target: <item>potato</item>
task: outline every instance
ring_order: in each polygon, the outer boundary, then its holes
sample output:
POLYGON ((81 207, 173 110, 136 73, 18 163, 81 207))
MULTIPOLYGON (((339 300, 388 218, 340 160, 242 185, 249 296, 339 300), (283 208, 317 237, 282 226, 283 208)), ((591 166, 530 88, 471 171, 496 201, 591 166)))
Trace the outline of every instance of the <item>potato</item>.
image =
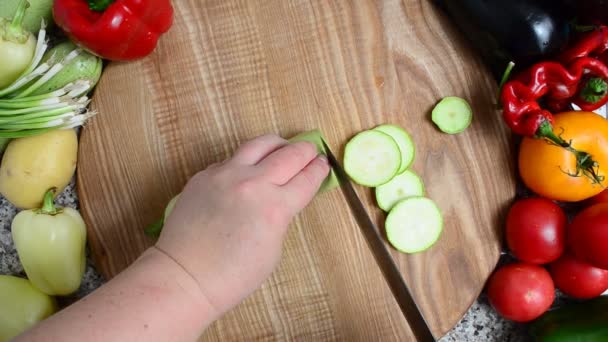
POLYGON ((40 135, 12 140, 7 147, 0 166, 0 193, 18 208, 25 209, 37 208, 41 206, 44 195, 50 189, 55 187, 58 194, 66 187, 75 171, 77 159, 78 140, 74 130, 55 130, 40 135))

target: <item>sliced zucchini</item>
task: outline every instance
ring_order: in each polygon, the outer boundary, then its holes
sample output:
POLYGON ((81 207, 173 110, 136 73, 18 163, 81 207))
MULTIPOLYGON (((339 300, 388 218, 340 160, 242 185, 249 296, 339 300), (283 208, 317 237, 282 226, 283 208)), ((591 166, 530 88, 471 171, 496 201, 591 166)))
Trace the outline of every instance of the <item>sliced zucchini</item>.
POLYGON ((470 106, 467 101, 461 98, 452 96, 453 97, 447 97, 441 100, 434 108, 432 112, 432 120, 438 127, 442 131, 449 134, 455 134, 463 131, 472 123, 472 111, 470 106))
POLYGON ((368 130, 360 133, 353 137, 346 145, 344 153, 344 171, 358 184, 370 187, 375 187, 388 182, 397 174, 401 165, 401 153, 397 144, 391 136, 382 132, 374 130, 368 130))
MULTIPOLYGON (((320 130, 316 129, 314 130, 306 131, 299 134, 289 139, 291 143, 302 141, 307 141, 315 144, 317 148, 318 153, 326 154, 324 143, 324 139, 320 130)), ((321 185, 319 192, 329 191, 337 187, 339 183, 334 171, 332 169, 329 174, 321 185)))
POLYGON ((414 159, 415 153, 415 149, 414 144, 409 134, 402 128, 398 126, 389 124, 384 124, 386 125, 381 125, 373 129, 380 131, 389 135, 393 138, 399 147, 401 154, 401 165, 398 173, 401 173, 407 169, 412 163, 414 159))
POLYGON ((165 208, 163 216, 161 219, 151 224, 144 229, 145 234, 152 237, 158 238, 164 226, 165 222, 173 210, 178 199, 180 195, 180 193, 171 199, 165 208))
POLYGON ((440 211, 436 204, 430 199, 423 197, 411 197, 398 202, 389 213, 387 217, 385 226, 388 240, 397 250, 406 253, 417 253, 426 250, 432 246, 439 238, 443 229, 443 219, 440 211))
POLYGON ((424 196, 425 192, 423 182, 417 174, 410 170, 406 170, 392 179, 387 183, 377 187, 375 190, 376 199, 379 207, 385 211, 390 211, 395 204, 401 200, 411 197, 417 197, 424 196))

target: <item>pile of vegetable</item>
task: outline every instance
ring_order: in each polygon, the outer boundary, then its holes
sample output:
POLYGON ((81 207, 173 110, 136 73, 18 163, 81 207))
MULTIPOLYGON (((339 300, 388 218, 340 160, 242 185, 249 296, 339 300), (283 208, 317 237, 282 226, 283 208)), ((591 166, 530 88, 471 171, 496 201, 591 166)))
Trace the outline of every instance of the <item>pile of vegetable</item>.
MULTIPOLYGON (((506 242, 511 255, 518 260, 498 268, 488 281, 487 290, 489 301, 498 313, 507 319, 519 322, 531 322, 542 316, 553 305, 556 288, 568 297, 578 300, 589 300, 600 296, 608 290, 608 210, 605 194, 594 199, 569 223, 563 209, 551 200, 539 197, 521 199, 515 202, 508 213, 506 224, 506 242)), ((572 318, 571 322, 560 322, 559 329, 569 330, 588 321, 601 322, 608 328, 608 316, 592 317, 588 312, 581 316, 572 318)), ((553 319, 544 318, 534 325, 538 339, 544 339, 545 333, 540 333, 539 325, 548 325, 553 319)), ((589 329, 579 330, 580 337, 598 334, 598 329, 589 329)), ((604 311, 608 311, 608 301, 600 300, 601 305, 604 311)), ((608 329, 603 329, 600 336, 607 337, 608 329)))
POLYGON ((518 172, 524 185, 531 193, 517 200, 511 207, 506 220, 505 238, 510 258, 496 270, 487 283, 487 293, 490 303, 500 315, 507 319, 519 322, 530 322, 530 332, 535 339, 543 341, 567 341, 576 336, 577 340, 591 341, 608 340, 608 305, 608 301, 600 296, 608 290, 608 213, 606 173, 608 169, 608 120, 593 111, 608 103, 608 27, 600 24, 588 27, 582 32, 571 35, 568 44, 564 43, 553 55, 510 74, 513 64, 509 66, 500 85, 499 102, 505 124, 517 135, 522 137, 518 144, 518 172), (550 311, 555 299, 555 288, 567 297, 583 303, 571 304, 550 311), (564 207, 575 217, 569 222, 564 207))
POLYGON ((77 130, 96 114, 88 108, 90 94, 101 77, 104 59, 115 60, 132 60, 144 57, 153 51, 159 38, 172 24, 173 11, 169 0, 158 0, 135 4, 122 0, 85 1, 79 0, 1 0, 0 6, 0 152, 4 152, 0 166, 0 193, 21 211, 14 218, 11 226, 12 238, 27 279, 0 274, 0 341, 7 341, 39 321, 53 314, 58 308, 54 296, 64 296, 74 293, 80 286, 85 269, 86 226, 77 209, 56 207, 53 199, 66 188, 75 173, 78 151, 77 130), (55 24, 67 33, 69 40, 56 41, 50 46, 47 28, 55 24), (117 18, 126 19, 116 26, 117 18))

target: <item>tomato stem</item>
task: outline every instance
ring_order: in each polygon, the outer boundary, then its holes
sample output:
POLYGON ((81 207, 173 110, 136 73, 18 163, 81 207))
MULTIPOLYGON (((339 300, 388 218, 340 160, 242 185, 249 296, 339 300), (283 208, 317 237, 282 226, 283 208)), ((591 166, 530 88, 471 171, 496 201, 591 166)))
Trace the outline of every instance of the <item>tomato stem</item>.
POLYGON ((604 187, 602 183, 606 177, 598 174, 599 168, 599 163, 593 159, 592 155, 587 152, 575 149, 572 145, 572 141, 566 141, 559 135, 555 134, 552 124, 545 120, 538 128, 536 136, 538 138, 545 139, 547 142, 556 146, 564 148, 574 154, 576 158, 576 168, 575 172, 566 171, 560 168, 562 172, 573 177, 577 177, 584 176, 591 180, 592 184, 597 184, 604 187))

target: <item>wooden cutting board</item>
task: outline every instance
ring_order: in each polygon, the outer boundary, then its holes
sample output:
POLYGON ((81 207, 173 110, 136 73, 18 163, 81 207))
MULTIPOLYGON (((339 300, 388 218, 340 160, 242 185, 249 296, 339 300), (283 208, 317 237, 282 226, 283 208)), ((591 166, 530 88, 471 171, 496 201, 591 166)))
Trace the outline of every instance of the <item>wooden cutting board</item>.
MULTIPOLYGON (((493 104, 497 87, 465 40, 431 2, 414 0, 356 1, 252 0, 175 0, 175 24, 151 56, 132 63, 111 63, 106 69, 94 95, 93 108, 100 113, 82 133, 78 169, 78 187, 83 212, 88 226, 90 247, 99 269, 108 279, 122 270, 153 242, 141 230, 160 216, 166 203, 194 173, 231 155, 242 142, 270 131, 288 137, 307 129, 321 128, 333 150, 340 155, 344 143, 357 132, 384 123, 400 124, 411 133, 418 149, 413 169, 423 177, 429 197, 435 199, 444 214, 446 224, 442 239, 430 250, 413 256, 390 250, 438 338, 454 326, 477 297, 499 256, 503 214, 516 193, 509 136, 493 104), (439 132, 429 120, 431 107, 441 98, 452 94, 470 100, 474 113, 473 125, 461 135, 449 135, 439 132)), ((320 195, 294 220, 284 247, 284 256, 278 269, 259 291, 214 325, 202 337, 206 340, 262 339, 269 340, 411 340, 411 333, 340 191, 320 195)), ((382 230, 384 215, 375 205, 371 189, 357 189, 382 230)))

